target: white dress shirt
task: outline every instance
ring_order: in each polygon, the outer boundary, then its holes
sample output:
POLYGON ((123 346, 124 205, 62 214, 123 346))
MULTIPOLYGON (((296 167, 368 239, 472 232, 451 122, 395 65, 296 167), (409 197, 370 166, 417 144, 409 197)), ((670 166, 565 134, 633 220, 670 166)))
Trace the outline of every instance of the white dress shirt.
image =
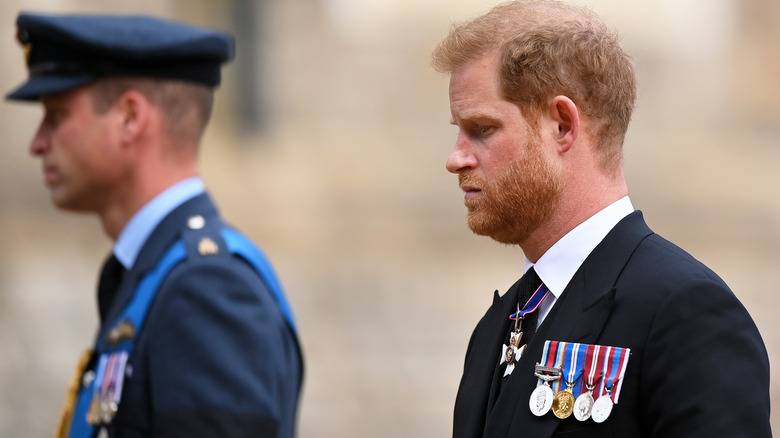
POLYGON ((635 211, 628 195, 608 206, 573 229, 553 245, 535 264, 525 258, 525 271, 533 267, 545 285, 549 288, 550 292, 540 306, 537 327, 544 320, 554 303, 558 300, 576 272, 588 256, 620 220, 635 211))

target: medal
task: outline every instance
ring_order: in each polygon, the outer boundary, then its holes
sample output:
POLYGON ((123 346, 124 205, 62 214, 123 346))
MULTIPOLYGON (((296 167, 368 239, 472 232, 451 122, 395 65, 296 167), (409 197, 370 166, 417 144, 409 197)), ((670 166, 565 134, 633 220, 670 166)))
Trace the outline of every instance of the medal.
POLYGON ((601 353, 602 346, 596 345, 587 345, 585 356, 585 362, 583 366, 584 380, 586 390, 575 400, 574 413, 575 418, 579 421, 587 421, 591 416, 592 408, 595 401, 592 394, 595 387, 595 383, 601 379, 604 357, 601 353))
POLYGON ((593 420, 597 423, 602 423, 607 419, 611 412, 613 407, 613 403, 609 394, 605 394, 598 398, 595 402, 592 407, 592 416, 593 420))
POLYGON ((614 405, 617 401, 620 390, 620 384, 626 368, 630 350, 618 347, 606 347, 604 364, 602 369, 603 383, 599 398, 594 403, 592 410, 592 417, 595 422, 600 423, 604 422, 610 415, 614 405))
POLYGON ((549 383, 559 380, 563 374, 560 364, 562 354, 558 354, 559 351, 563 352, 566 347, 559 347, 558 341, 546 341, 544 346, 541 363, 537 363, 535 368, 534 375, 539 379, 537 388, 533 391, 529 399, 529 407, 532 413, 537 416, 543 416, 552 408, 555 392, 549 383))
POLYGON ((565 419, 572 415, 579 421, 585 421, 591 418, 598 423, 602 423, 608 418, 617 402, 631 349, 625 348, 554 341, 547 340, 544 345, 541 363, 537 363, 535 374, 539 381, 529 400, 529 408, 535 416, 542 416, 551 410, 558 419, 565 419))
POLYGON ((537 363, 536 367, 535 374, 543 383, 533 391, 529 400, 529 407, 532 413, 537 416, 542 416, 550 410, 553 404, 554 394, 549 382, 560 379, 563 371, 559 368, 545 367, 537 363))
POLYGON ((518 304, 518 311, 509 318, 514 319, 515 325, 513 330, 510 335, 509 344, 504 344, 502 350, 500 365, 507 364, 503 376, 505 377, 511 374, 514 369, 516 363, 523 351, 518 348, 523 334, 521 330, 522 324, 522 318, 512 318, 520 312, 519 303, 518 304))
POLYGON ((572 389, 579 380, 582 373, 581 365, 584 361, 585 354, 587 350, 587 346, 576 343, 570 343, 566 345, 563 362, 564 367, 563 372, 565 377, 566 389, 561 391, 555 395, 552 410, 555 416, 561 419, 568 418, 573 412, 575 401, 575 397, 572 389))
POLYGON ((587 387, 587 391, 579 396, 576 400, 574 404, 574 409, 573 413, 575 417, 578 421, 585 421, 591 417, 594 400, 591 393, 594 387, 587 387))
POLYGON ((519 346, 523 335, 522 328, 522 322, 526 315, 535 311, 546 297, 550 290, 542 283, 521 310, 518 302, 516 313, 512 314, 509 318, 515 322, 514 328, 510 335, 509 344, 504 344, 500 360, 500 365, 507 364, 503 376, 505 377, 511 375, 516 363, 521 357, 525 349, 526 345, 519 346))
POLYGON ((110 424, 113 420, 118 410, 118 406, 121 396, 124 377, 124 372, 128 357, 127 352, 122 351, 116 353, 102 354, 99 359, 97 369, 97 373, 94 382, 94 387, 92 399, 87 414, 87 423, 93 426, 104 424, 110 424))
POLYGON ((571 387, 569 386, 564 390, 559 392, 553 397, 552 410, 555 416, 561 419, 568 418, 573 412, 575 400, 571 387))

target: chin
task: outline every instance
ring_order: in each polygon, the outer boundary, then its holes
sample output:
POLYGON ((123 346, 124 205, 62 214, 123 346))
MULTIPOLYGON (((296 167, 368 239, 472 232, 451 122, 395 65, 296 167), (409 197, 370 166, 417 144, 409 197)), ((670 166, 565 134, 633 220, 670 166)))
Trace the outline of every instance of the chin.
POLYGON ((488 220, 469 213, 468 221, 468 225, 471 231, 477 235, 489 237, 499 243, 510 245, 518 245, 528 237, 528 231, 518 229, 522 227, 512 226, 494 221, 488 220))

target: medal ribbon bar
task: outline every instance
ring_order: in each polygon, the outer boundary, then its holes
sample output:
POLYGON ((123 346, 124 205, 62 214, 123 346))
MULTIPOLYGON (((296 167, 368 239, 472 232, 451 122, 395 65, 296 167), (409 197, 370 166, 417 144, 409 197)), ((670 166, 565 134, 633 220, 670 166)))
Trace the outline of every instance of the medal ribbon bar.
MULTIPOLYGON (((558 379, 542 379, 540 375, 537 386, 550 385, 555 395, 570 386, 575 397, 589 392, 594 400, 603 396, 613 403, 617 404, 630 355, 630 348, 564 342, 547 340, 544 345, 541 361, 537 366, 537 370, 554 369, 561 370, 562 377, 558 379)), ((605 421, 608 412, 597 420, 594 416, 594 421, 605 421)), ((540 412, 535 412, 536 415, 544 414, 540 412)))

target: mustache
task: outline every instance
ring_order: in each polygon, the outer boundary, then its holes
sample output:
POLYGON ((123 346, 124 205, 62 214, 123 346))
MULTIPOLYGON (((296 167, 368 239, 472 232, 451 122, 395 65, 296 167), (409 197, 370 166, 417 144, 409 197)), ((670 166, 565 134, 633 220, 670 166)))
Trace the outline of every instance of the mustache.
POLYGON ((470 171, 459 173, 458 178, 459 186, 462 190, 465 187, 473 188, 483 190, 486 186, 486 182, 481 178, 475 175, 470 171))

